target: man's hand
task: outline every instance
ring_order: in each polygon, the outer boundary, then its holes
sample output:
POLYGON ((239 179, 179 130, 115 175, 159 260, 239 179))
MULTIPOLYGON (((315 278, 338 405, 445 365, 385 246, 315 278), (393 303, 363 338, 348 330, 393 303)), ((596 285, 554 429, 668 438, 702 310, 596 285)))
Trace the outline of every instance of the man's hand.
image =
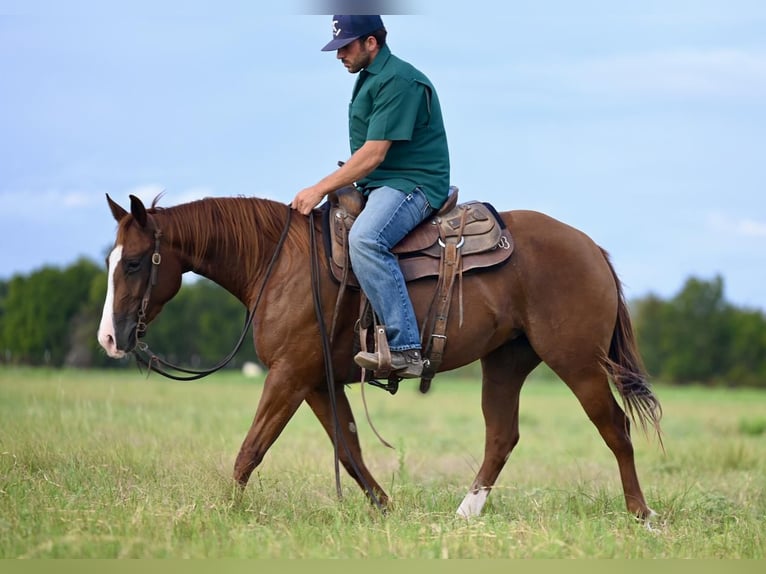
POLYGON ((316 184, 300 191, 289 205, 304 215, 308 215, 315 206, 319 204, 323 197, 332 191, 339 189, 365 177, 378 167, 385 157, 392 142, 387 140, 368 140, 337 170, 326 177, 316 184))
POLYGON ((311 186, 300 191, 291 202, 291 207, 304 215, 309 215, 312 209, 321 202, 325 194, 320 191, 316 186, 311 186))

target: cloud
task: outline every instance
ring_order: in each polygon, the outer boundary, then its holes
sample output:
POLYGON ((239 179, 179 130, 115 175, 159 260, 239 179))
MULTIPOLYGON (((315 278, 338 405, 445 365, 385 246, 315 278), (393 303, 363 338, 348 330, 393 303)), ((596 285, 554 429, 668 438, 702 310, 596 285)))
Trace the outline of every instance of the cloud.
POLYGON ((134 195, 141 199, 144 204, 150 205, 157 196, 163 194, 159 202, 159 206, 166 206, 175 205, 213 196, 215 195, 214 190, 208 187, 202 186, 198 186, 179 191, 170 190, 161 185, 148 183, 128 189, 127 194, 134 195))
POLYGON ((751 239, 766 239, 766 221, 758 221, 746 218, 735 219, 720 213, 711 213, 708 218, 708 225, 715 231, 734 235, 740 237, 751 239))
POLYGON ((65 210, 79 209, 95 205, 104 196, 100 192, 76 190, 49 189, 42 191, 0 191, 0 212, 8 217, 12 214, 19 215, 29 215, 39 213, 58 213, 65 210))
POLYGON ((94 201, 94 194, 81 191, 65 192, 61 198, 61 203, 64 207, 73 208, 78 208, 93 205, 94 201))
MULTIPOLYGON (((0 191, 0 219, 19 217, 30 221, 42 223, 47 222, 66 213, 91 210, 91 208, 105 206, 104 191, 98 190, 80 190, 49 189, 40 191, 0 191)), ((146 205, 150 205, 156 196, 165 191, 160 205, 170 206, 215 195, 211 188, 202 186, 193 187, 177 192, 173 192, 158 184, 146 184, 131 188, 125 192, 108 192, 118 203, 129 194, 138 196, 146 205)))

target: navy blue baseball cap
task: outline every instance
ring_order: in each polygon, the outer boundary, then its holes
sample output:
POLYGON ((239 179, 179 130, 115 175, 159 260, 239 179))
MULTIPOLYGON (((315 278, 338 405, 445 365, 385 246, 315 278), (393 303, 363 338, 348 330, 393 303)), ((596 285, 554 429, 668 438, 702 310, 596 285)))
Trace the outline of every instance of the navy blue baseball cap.
POLYGON ((349 44, 355 40, 363 36, 368 35, 384 27, 381 17, 378 15, 333 15, 333 39, 326 45, 322 49, 322 51, 332 51, 337 50, 349 44))

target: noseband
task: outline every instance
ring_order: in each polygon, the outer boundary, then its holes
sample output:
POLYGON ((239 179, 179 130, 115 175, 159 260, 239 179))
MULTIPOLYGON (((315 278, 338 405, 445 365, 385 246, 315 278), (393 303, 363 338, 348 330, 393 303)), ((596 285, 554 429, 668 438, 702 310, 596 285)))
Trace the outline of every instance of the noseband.
POLYGON ((149 372, 154 371, 170 379, 181 381, 190 381, 199 379, 216 372, 226 366, 241 348, 266 286, 288 234, 291 222, 292 210, 288 205, 286 221, 277 245, 267 268, 257 296, 251 309, 247 310, 243 327, 239 338, 233 350, 217 364, 207 369, 200 370, 190 369, 169 363, 150 350, 148 344, 138 340, 146 334, 148 326, 146 319, 146 314, 153 287, 157 284, 159 268, 162 261, 160 250, 162 232, 156 224, 154 233, 155 241, 154 251, 151 258, 152 266, 146 289, 137 314, 136 337, 135 345, 130 352, 134 354, 138 363, 146 366, 149 372), (175 371, 186 374, 177 375, 169 371, 175 371))

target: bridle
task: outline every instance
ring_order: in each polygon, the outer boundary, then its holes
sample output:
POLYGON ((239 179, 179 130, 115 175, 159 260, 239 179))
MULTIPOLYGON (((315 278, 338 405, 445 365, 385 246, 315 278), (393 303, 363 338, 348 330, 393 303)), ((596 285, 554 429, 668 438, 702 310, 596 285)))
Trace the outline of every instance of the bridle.
POLYGON ((146 334, 147 329, 146 316, 146 312, 153 288, 156 284, 159 269, 162 259, 160 252, 159 253, 162 232, 156 225, 154 234, 155 240, 155 245, 151 260, 152 265, 148 282, 137 314, 136 337, 136 345, 138 345, 138 340, 146 334))
POLYGON ((138 363, 145 366, 149 372, 153 371, 170 379, 181 381, 191 381, 200 379, 218 371, 227 365, 241 348, 262 297, 271 274, 287 237, 291 222, 292 210, 289 206, 284 227, 274 252, 264 275, 258 294, 252 307, 247 310, 241 333, 237 342, 231 352, 214 366, 209 368, 200 370, 179 366, 166 361, 150 350, 148 344, 139 340, 146 335, 147 329, 146 313, 151 296, 153 288, 157 283, 160 265, 162 261, 160 250, 162 231, 153 220, 155 242, 152 256, 150 273, 137 315, 135 346, 129 351, 134 354, 138 363), (175 371, 183 374, 179 375, 170 371, 175 371))

